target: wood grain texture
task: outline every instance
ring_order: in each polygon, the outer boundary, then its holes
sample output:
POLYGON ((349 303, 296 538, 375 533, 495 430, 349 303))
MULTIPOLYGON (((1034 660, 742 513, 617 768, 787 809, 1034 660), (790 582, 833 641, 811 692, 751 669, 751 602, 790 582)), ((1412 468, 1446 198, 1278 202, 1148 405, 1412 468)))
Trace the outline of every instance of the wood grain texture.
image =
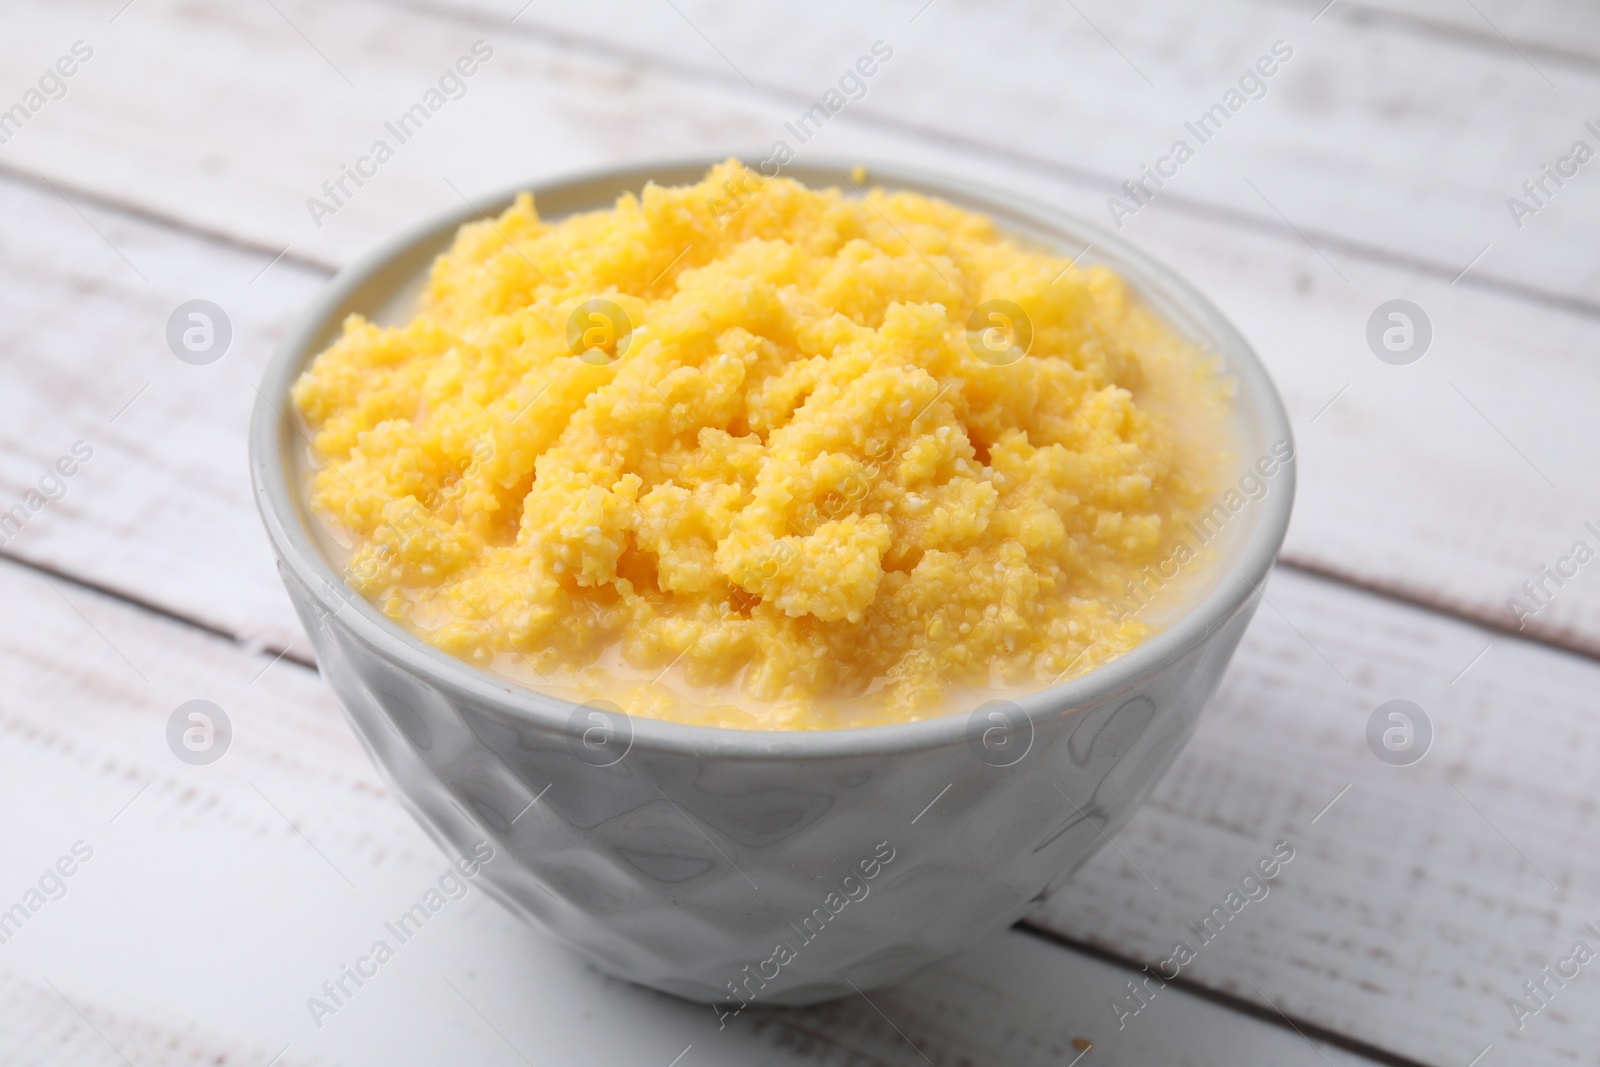
MULTIPOLYGON (((1585 787, 1600 744, 1592 727, 1597 667, 1521 641, 1490 641, 1478 630, 1291 573, 1280 573, 1223 691, 1188 752, 1111 851, 1096 856, 1035 919, 1070 936, 1154 962, 1280 837, 1299 850, 1276 890, 1204 950, 1190 977, 1248 998, 1257 990, 1287 1012, 1428 1063, 1464 1062, 1489 1042, 1518 1050, 1518 1063, 1558 1062, 1596 1039, 1583 985, 1514 1034, 1503 1001, 1569 946, 1600 905, 1600 868, 1591 851, 1597 810, 1585 787), (1412 769, 1382 766, 1364 745, 1367 714, 1396 695, 1420 702, 1437 726, 1434 752, 1412 769)), ((417 829, 382 793, 320 684, 304 671, 58 584, 59 593, 8 566, 7 672, 22 686, 5 704, 7 809, 44 795, 43 811, 111 812, 138 796, 119 826, 155 797, 185 802, 157 825, 215 818, 256 845, 220 868, 196 858, 229 854, 225 841, 149 843, 118 853, 128 880, 106 889, 103 902, 146 914, 175 883, 203 899, 237 892, 254 877, 272 879, 297 915, 329 908, 310 933, 334 945, 370 913, 322 903, 399 871, 387 902, 435 861, 417 829), (219 766, 246 778, 201 777, 166 755, 158 728, 172 707, 195 696, 217 701, 235 717, 241 749, 219 766), (308 835, 299 839, 271 807, 275 804, 308 835)), ((85 813, 80 830, 22 819, 7 854, 29 871, 91 826, 85 813)), ((1086 1028, 1114 1026, 1117 981, 1071 1002, 1086 1028)), ((198 931, 233 957, 269 951, 216 916, 198 931)), ((148 959, 158 941, 114 941, 134 959, 148 959)), ((128 1009, 120 991, 88 986, 82 992, 128 1009)), ((172 914, 141 937, 161 938, 185 924, 172 914)), ((238 905, 252 915, 267 905, 253 888, 238 905)), ((1168 1010, 1158 1001, 1133 1032, 1168 1010)), ((233 994, 244 996, 253 979, 239 976, 233 994)), ((250 937, 287 937, 280 927, 250 937)))
MULTIPOLYGON (((1298 513, 1285 552, 1292 562, 1506 628, 1520 624, 1506 601, 1557 561, 1600 513, 1591 473, 1598 448, 1584 428, 1600 372, 1588 356, 1599 329, 1590 318, 1456 285, 1391 263, 1343 260, 1342 281, 1319 252, 1295 237, 1166 212, 1135 239, 1190 275, 1255 339, 1295 415, 1304 470, 1298 513), (1364 339, 1367 318, 1381 302, 1398 296, 1420 302, 1434 321, 1435 345, 1418 365, 1391 368, 1371 356, 1364 339)), ((0 489, 21 494, 59 445, 107 435, 100 423, 152 376, 105 370, 101 352, 134 347, 141 367, 168 373, 123 416, 145 436, 136 444, 110 436, 122 477, 51 510, 7 551, 68 569, 247 638, 280 645, 298 632, 270 581, 245 591, 239 576, 266 574, 246 508, 221 514, 186 496, 185 479, 205 467, 206 494, 243 502, 242 437, 253 369, 319 281, 313 268, 285 259, 250 281, 284 244, 253 254, 81 206, 128 258, 117 253, 48 186, 5 186, 15 326, 2 357, 39 363, 23 372, 0 465, 0 489), (180 300, 205 293, 239 312, 236 352, 210 369, 180 366, 162 350, 162 315, 180 300), (94 316, 57 315, 63 290, 82 295, 94 316), (40 339, 59 337, 58 358, 40 361, 40 339)), ((202 3, 176 8, 140 4, 139 37, 96 59, 122 63, 106 84, 151 84, 186 52, 211 57, 186 69, 193 97, 274 115, 310 111, 266 168, 258 129, 211 123, 193 137, 178 101, 168 103, 170 128, 145 133, 166 146, 161 172, 184 189, 175 200, 126 157, 119 197, 139 193, 150 212, 171 211, 199 226, 235 231, 274 241, 312 235, 323 244, 290 252, 339 263, 398 224, 493 185, 603 161, 761 140, 793 110, 762 97, 559 50, 539 38, 506 37, 472 89, 418 138, 318 234, 299 214, 303 197, 393 111, 359 99, 290 27, 237 23, 248 16, 202 3), (245 174, 265 168, 279 184, 253 202, 245 174), (517 134, 503 141, 476 136, 494 122, 517 134), (297 195, 282 184, 297 167, 307 172, 297 195)), ((404 102, 478 31, 454 22, 359 4, 337 9, 369 69, 404 102)), ((852 125, 846 111, 818 151, 891 155, 977 177, 1091 215, 1099 201, 1080 184, 852 125)), ((1531 635, 1600 655, 1600 579, 1583 573, 1524 624, 1531 635)), ((36 121, 88 123, 82 136, 98 144, 126 105, 70 95, 36 121)), ((93 187, 102 172, 83 163, 74 180, 93 187)), ((3 153, 50 129, 31 125, 3 153)))
POLYGON ((1450 278, 1490 244, 1470 279, 1495 279, 1595 308, 1597 183, 1578 181, 1519 232, 1504 201, 1580 136, 1599 73, 1580 65, 1560 71, 1560 91, 1512 50, 1332 18, 1311 25, 1304 9, 1236 0, 1206 7, 1032 4, 1001 10, 938 2, 911 23, 919 3, 862 11, 842 0, 790 10, 705 0, 678 5, 593 4, 575 12, 524 6, 511 0, 395 0, 387 11, 371 2, 232 6, 219 0, 148 2, 102 29, 99 8, 80 2, 29 9, 29 34, 0 46, 0 56, 26 70, 86 32, 105 42, 70 92, 4 148, 11 165, 69 179, 268 244, 323 255, 360 237, 359 217, 387 228, 408 182, 436 203, 453 196, 439 181, 513 180, 606 157, 689 149, 708 142, 764 149, 879 37, 900 50, 843 118, 876 138, 916 137, 960 155, 980 154, 1079 185, 1104 219, 1105 197, 1159 155, 1278 38, 1299 49, 1263 99, 1247 105, 1134 223, 1135 233, 1167 209, 1189 211, 1294 237, 1297 228, 1341 253, 1412 260, 1450 278), (503 58, 356 198, 337 225, 313 229, 303 201, 380 136, 383 123, 411 104, 475 37, 492 38, 503 58), (714 123, 701 104, 719 100, 764 106, 771 116, 756 122, 714 123), (499 138, 485 138, 459 116, 487 109, 505 118, 499 138), (647 110, 629 105, 643 75, 667 75, 647 110), (506 92, 529 73, 530 59, 559 87, 506 92), (182 79, 137 76, 148 70, 183 70, 182 79), (270 115, 269 122, 227 122, 226 115, 270 115), (598 98, 594 89, 611 89, 623 106, 598 98), (556 147, 571 141, 587 149, 571 156, 556 147))
MULTIPOLYGON (((1584 127, 1600 69, 1547 56, 1537 66, 1510 47, 1490 47, 1458 33, 1420 33, 1384 20, 1318 19, 1314 9, 1238 0, 1207 4, 1029 3, 1003 6, 912 2, 871 9, 840 0, 787 9, 705 0, 670 6, 611 0, 575 14, 533 5, 515 23, 529 31, 648 58, 664 69, 690 68, 731 88, 749 84, 786 100, 790 119, 815 103, 877 38, 897 49, 863 99, 845 108, 854 121, 1042 171, 1095 192, 1094 218, 1111 223, 1105 200, 1184 138, 1197 153, 1127 227, 1143 234, 1148 215, 1177 210, 1310 236, 1335 256, 1402 259, 1453 276, 1490 244, 1473 275, 1563 296, 1600 311, 1592 296, 1600 268, 1592 248, 1600 181, 1577 182, 1519 231, 1505 201, 1581 136, 1600 144, 1584 127), (1186 132, 1278 40, 1294 54, 1211 140, 1186 132)), ((388 0, 413 11, 471 11, 487 33, 501 25, 521 4, 500 0, 388 0)))
POLYGON ((449 862, 389 797, 316 674, 164 619, 9 564, 0 564, 0 595, 11 609, 0 622, 0 667, 13 682, 0 706, 0 808, 31 812, 0 827, 6 907, 78 841, 93 853, 49 900, 0 946, 0 1063, 63 1065, 127 1061, 145 1067, 206 1063, 281 1064, 666 1064, 689 1047, 681 1063, 703 1065, 995 1063, 1024 1067, 1069 1062, 1078 1037, 1095 1042, 1095 1062, 1123 1066, 1176 1061, 1220 1067, 1241 1061, 1350 1067, 1366 1062, 1178 990, 1160 993, 1164 1021, 1115 1030, 1102 1010, 1129 978, 1128 971, 1014 931, 894 989, 809 1010, 749 1013, 720 1030, 714 1012, 605 978, 471 888, 437 915, 317 1028, 305 1002, 386 932, 382 926, 439 881, 449 862), (235 739, 221 760, 204 768, 183 764, 165 746, 166 719, 179 702, 211 699, 230 715, 235 739))
MULTIPOLYGON (((1559 64, 1600 65, 1600 10, 1583 0, 1540 0, 1534 4, 1515 0, 1475 0, 1471 5, 1442 0, 1340 0, 1323 15, 1365 26, 1379 21, 1427 36, 1456 36, 1479 47, 1527 56, 1528 63, 1548 58, 1559 64)), ((1326 0, 1265 0, 1265 2, 1287 4, 1312 15, 1326 6, 1326 0)))
POLYGON ((0 552, 64 571, 250 641, 286 648, 309 663, 309 645, 283 594, 251 500, 244 434, 256 395, 253 386, 277 338, 327 279, 323 272, 283 262, 252 282, 270 259, 86 204, 77 209, 50 190, 0 180, 0 209, 14 221, 0 231, 0 360, 6 384, 0 391, 0 513, 22 504, 26 525, 0 527, 0 552), (183 364, 167 349, 166 319, 179 304, 200 296, 227 307, 234 335, 228 353, 209 367, 183 364), (47 480, 44 490, 53 500, 30 513, 26 502, 53 466, 79 443, 92 454, 61 486, 47 480), (149 280, 140 279, 115 249, 120 249, 149 280))
POLYGON ((1200 953, 1189 974, 1201 982, 1259 1000, 1430 1064, 1465 1064, 1491 1043, 1501 1064, 1579 1062, 1591 1058, 1600 1028, 1593 983, 1573 983, 1519 1031, 1505 1001, 1582 939, 1600 949, 1585 923, 1600 925, 1600 860, 1592 848, 1600 823, 1591 785, 1600 745, 1595 726, 1600 670, 1594 663, 1390 603, 1319 580, 1279 571, 1215 703, 1184 754, 1118 842, 1124 855, 1102 851, 1043 907, 1036 919, 1073 937, 1157 963, 1183 939, 1200 953), (1409 699, 1423 708, 1435 730, 1431 751, 1412 767, 1392 767, 1378 760, 1364 738, 1371 712, 1390 699, 1409 699), (1247 908, 1204 946, 1191 929, 1281 839, 1298 851, 1271 896, 1247 908))
MULTIPOLYGON (((249 505, 242 438, 255 375, 273 340, 333 267, 405 221, 500 184, 626 159, 766 143, 861 50, 826 4, 774 28, 726 7, 679 4, 760 86, 752 91, 671 8, 555 18, 530 7, 471 89, 320 231, 303 202, 485 29, 460 5, 140 3, 111 24, 104 4, 14 7, 0 49, 7 70, 39 70, 77 37, 93 38, 97 58, 0 153, 0 272, 0 508, 10 506, 79 438, 96 456, 4 549, 234 636, 304 653, 249 505), (221 301, 235 318, 235 348, 212 368, 179 365, 163 348, 166 314, 194 295, 221 301)), ((1411 23, 1332 9, 1277 86, 1128 231, 1202 285, 1257 343, 1283 390, 1299 434, 1303 489, 1285 555, 1296 563, 1502 627, 1515 626, 1504 602, 1600 518, 1594 471, 1593 183, 1587 173, 1503 245, 1487 220, 1563 139, 1593 73, 1583 59, 1531 54, 1567 92, 1547 108, 1538 72, 1486 37, 1428 30, 1448 15, 1417 2, 1411 23), (1422 303, 1437 328, 1433 351, 1411 368, 1378 364, 1362 338, 1372 308, 1397 295, 1422 303), (1227 190, 1247 173, 1292 222, 1227 190), (1494 248, 1459 285, 1450 271, 1492 240, 1494 248)), ((1582 1062, 1597 1038, 1592 988, 1577 982, 1516 1034, 1504 1002, 1600 917, 1593 842, 1594 664, 1281 571, 1226 688, 1192 748, 1118 844, 1160 890, 1111 851, 1096 857, 1036 919, 1072 938, 1152 962, 1279 836, 1301 849, 1277 890, 1201 953, 1195 979, 1430 1063, 1463 1065, 1492 1041, 1488 1063, 1582 1062), (1361 738, 1371 708, 1398 695, 1425 705, 1440 733, 1428 760, 1404 770, 1378 764, 1361 738)), ((319 683, 265 658, 61 586, 119 653, 53 592, 23 575, 0 631, 17 695, 0 695, 4 807, 48 816, 8 821, 6 855, 43 861, 154 779, 114 828, 152 822, 101 854, 117 877, 59 904, 90 915, 65 942, 30 928, 51 966, 0 947, 0 971, 29 959, 0 1005, 45 1027, 45 976, 154 1063, 222 1049, 271 1055, 352 931, 426 882, 441 859, 378 787, 319 683), (256 740, 207 774, 170 760, 157 727, 172 706, 198 695, 236 707, 256 740), (269 795, 338 866, 331 868, 263 800, 269 795), (217 963, 189 968, 159 962, 172 944, 217 963)), ((1305 10, 1223 4, 1217 12, 1080 5, 1091 20, 1026 8, 1015 25, 937 0, 867 98, 832 122, 808 151, 908 159, 1020 189, 1091 217, 1104 210, 1105 185, 1284 18, 1306 22, 1305 10), (1095 27, 1165 88, 1152 95, 1095 27), (960 49, 1013 58, 960 71, 960 49)), ((595 1021, 619 1002, 645 1035, 678 1035, 677 1006, 607 985, 475 896, 452 919, 458 939, 372 1001, 327 1060, 516 1058, 469 1005, 435 1018, 445 972, 524 1050, 666 1062, 674 1054, 595 1021)), ((1032 969, 1027 939, 880 1005, 912 1018, 938 1061, 1055 1062, 1069 1032, 972 1005, 1029 1003, 1101 1038, 1119 976, 1075 960, 1032 969)), ((729 1062, 793 1053, 835 1062, 900 1062, 899 1037, 863 1004, 811 1018, 773 1016, 729 1062)), ((1600 578, 1586 570, 1529 623, 1528 633, 1600 655, 1600 578)), ((1179 996, 1133 1021, 1129 1062, 1182 1062, 1179 996)), ((1561 3, 1511 9, 1478 2, 1516 41, 1561 44, 1561 3)), ((1222 1026, 1211 1052, 1258 1038, 1222 1026)), ((1297 1062, 1264 1044, 1239 1062, 1297 1062)), ((47 1033, 95 1047, 55 1015, 47 1033)))

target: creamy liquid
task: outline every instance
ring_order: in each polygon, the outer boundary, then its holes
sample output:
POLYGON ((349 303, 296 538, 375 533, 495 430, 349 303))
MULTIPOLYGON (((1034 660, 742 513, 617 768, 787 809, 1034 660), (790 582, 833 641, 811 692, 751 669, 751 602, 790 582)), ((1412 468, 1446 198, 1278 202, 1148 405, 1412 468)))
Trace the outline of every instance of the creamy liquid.
MULTIPOLYGON (((742 690, 743 669, 724 686, 693 686, 677 663, 650 669, 634 668, 623 659, 621 641, 603 648, 590 665, 539 673, 524 655, 500 651, 487 669, 525 687, 577 704, 621 705, 635 715, 699 724, 754 729, 843 728, 926 719, 967 712, 991 701, 1014 701, 1108 662, 1089 651, 1054 679, 1033 679, 1011 686, 997 676, 986 687, 952 686, 941 704, 908 718, 886 716, 876 696, 887 682, 879 677, 861 693, 818 701, 828 721, 815 723, 816 708, 800 710, 775 701, 759 701, 742 690)), ((1134 395, 1140 408, 1164 423, 1178 444, 1208 469, 1234 472, 1231 478, 1218 478, 1212 496, 1219 496, 1249 468, 1238 459, 1232 412, 1232 386, 1210 361, 1192 349, 1179 354, 1143 360, 1144 382, 1134 395)), ((1197 550, 1194 557, 1172 571, 1130 616, 1158 631, 1173 624, 1216 583, 1219 560, 1227 558, 1250 520, 1251 502, 1231 518, 1203 546, 1194 535, 1184 539, 1197 550)), ((316 539, 331 562, 342 571, 357 545, 349 532, 313 509, 316 539)), ((311 473, 323 465, 307 446, 303 454, 302 484, 308 487, 311 473)), ((420 630, 449 621, 425 619, 418 613, 409 617, 420 630)))

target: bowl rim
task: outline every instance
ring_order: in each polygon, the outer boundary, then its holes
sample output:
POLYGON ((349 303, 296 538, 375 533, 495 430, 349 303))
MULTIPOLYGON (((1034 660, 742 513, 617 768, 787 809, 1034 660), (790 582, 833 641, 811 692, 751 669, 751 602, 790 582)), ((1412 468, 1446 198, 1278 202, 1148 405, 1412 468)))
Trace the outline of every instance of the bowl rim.
MULTIPOLYGON (((697 180, 730 154, 709 153, 576 171, 512 186, 422 219, 341 268, 282 338, 263 372, 249 430, 249 461, 256 504, 281 567, 305 589, 323 616, 338 616, 363 645, 430 685, 495 709, 515 723, 566 733, 578 705, 537 691, 466 662, 403 630, 342 581, 305 525, 304 514, 284 461, 295 434, 303 436, 288 414, 290 389, 306 363, 322 349, 363 291, 405 259, 431 261, 463 223, 497 215, 521 191, 532 191, 538 204, 590 198, 627 189, 697 180)), ((1273 489, 1257 502, 1246 533, 1217 565, 1225 567, 1204 594, 1167 627, 1116 658, 1067 681, 1010 699, 1033 724, 1103 702, 1168 666, 1217 631, 1258 593, 1285 537, 1295 491, 1297 460, 1289 418, 1270 376, 1246 338, 1194 284, 1109 230, 1049 205, 956 175, 874 160, 818 156, 783 167, 782 174, 812 186, 842 186, 864 167, 871 186, 918 191, 991 215, 1002 227, 1027 238, 1026 227, 1083 237, 1143 296, 1177 300, 1202 321, 1236 381, 1235 410, 1261 440, 1289 442, 1291 454, 1275 474, 1273 489)), ((834 729, 781 731, 705 726, 628 715, 632 748, 699 757, 762 759, 822 759, 935 749, 966 742, 977 708, 909 722, 834 729)))

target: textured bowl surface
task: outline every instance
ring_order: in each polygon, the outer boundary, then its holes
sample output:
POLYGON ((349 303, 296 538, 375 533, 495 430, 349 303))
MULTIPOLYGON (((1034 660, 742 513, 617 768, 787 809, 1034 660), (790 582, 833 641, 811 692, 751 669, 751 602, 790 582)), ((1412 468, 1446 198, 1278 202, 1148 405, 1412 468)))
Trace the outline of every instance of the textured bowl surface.
MULTIPOLYGON (((1027 697, 922 722, 837 731, 782 733, 715 729, 613 715, 549 698, 461 662, 405 633, 354 593, 316 546, 296 472, 304 441, 288 417, 290 385, 351 311, 391 320, 433 258, 478 211, 464 207, 411 230, 342 272, 280 346, 262 383, 250 437, 256 497, 289 593, 355 729, 395 792, 448 851, 461 856, 488 840, 496 850, 480 880, 513 911, 536 920, 615 975, 696 1000, 715 1003, 806 1004, 896 981, 918 967, 964 950, 1013 921, 1062 882, 1128 819, 1179 754, 1246 627, 1287 525, 1294 489, 1293 461, 1276 471, 1266 495, 1231 513, 1225 555, 1182 616, 1142 646, 1092 672, 1027 697)), ((1210 349, 1236 381, 1241 468, 1292 438, 1281 402, 1247 342, 1200 294, 1111 234, 1039 205, 925 173, 869 165, 871 183, 929 193, 982 212, 1027 239, 1112 267, 1178 328, 1210 349)), ((607 206, 623 191, 698 180, 712 159, 639 166, 531 186, 545 218, 607 206)), ((795 164, 783 172, 813 186, 848 186, 849 165, 795 164)), ((491 216, 509 204, 515 189, 476 205, 491 216)))

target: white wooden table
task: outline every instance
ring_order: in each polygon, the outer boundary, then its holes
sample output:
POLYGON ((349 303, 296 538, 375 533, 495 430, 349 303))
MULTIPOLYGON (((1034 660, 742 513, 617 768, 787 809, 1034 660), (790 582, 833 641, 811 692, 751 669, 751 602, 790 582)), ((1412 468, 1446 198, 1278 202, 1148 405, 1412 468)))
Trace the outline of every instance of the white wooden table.
POLYGON ((0 512, 21 503, 27 523, 0 535, 0 909, 24 905, 0 942, 0 1062, 24 1064, 941 1064, 1555 1064, 1600 1060, 1600 969, 1560 985, 1546 977, 1600 921, 1600 561, 1587 564, 1520 620, 1506 602, 1583 540, 1600 549, 1595 402, 1600 398, 1600 160, 1529 199, 1523 188, 1600 129, 1600 9, 1574 0, 1175 0, 742 4, 729 0, 600 0, 579 10, 540 0, 13 0, 0 15, 0 110, 20 102, 0 145, 0 512), (1297 426, 1303 479, 1295 521, 1264 607, 1191 747, 1127 830, 1026 923, 969 956, 874 997, 717 1025, 711 1012, 610 981, 473 890, 318 1029, 305 1005, 446 862, 380 785, 319 678, 274 572, 249 497, 243 438, 255 380, 276 338, 333 270, 399 225, 477 192, 598 164, 710 150, 757 157, 880 39, 894 56, 800 151, 917 162, 1012 187, 1109 222, 1107 204, 1279 40, 1293 53, 1123 231, 1188 274, 1245 328, 1276 375, 1297 426), (1298 849, 1284 876, 1120 1030, 1112 1003, 1279 838, 1298 849), (334 216, 315 226, 305 204, 480 39, 494 55, 334 216), (205 367, 175 360, 163 336, 172 309, 198 297, 224 307, 234 330, 226 357, 205 367), (220 763, 191 767, 167 749, 167 717, 191 698, 225 708, 235 739, 220 763), (1421 763, 1387 766, 1366 743, 1368 715, 1395 697, 1423 707, 1436 735, 1421 763), (1367 318, 1391 298, 1424 308, 1434 339, 1421 361, 1390 366, 1368 349, 1367 318), (30 511, 28 493, 80 441, 91 455, 30 511))

